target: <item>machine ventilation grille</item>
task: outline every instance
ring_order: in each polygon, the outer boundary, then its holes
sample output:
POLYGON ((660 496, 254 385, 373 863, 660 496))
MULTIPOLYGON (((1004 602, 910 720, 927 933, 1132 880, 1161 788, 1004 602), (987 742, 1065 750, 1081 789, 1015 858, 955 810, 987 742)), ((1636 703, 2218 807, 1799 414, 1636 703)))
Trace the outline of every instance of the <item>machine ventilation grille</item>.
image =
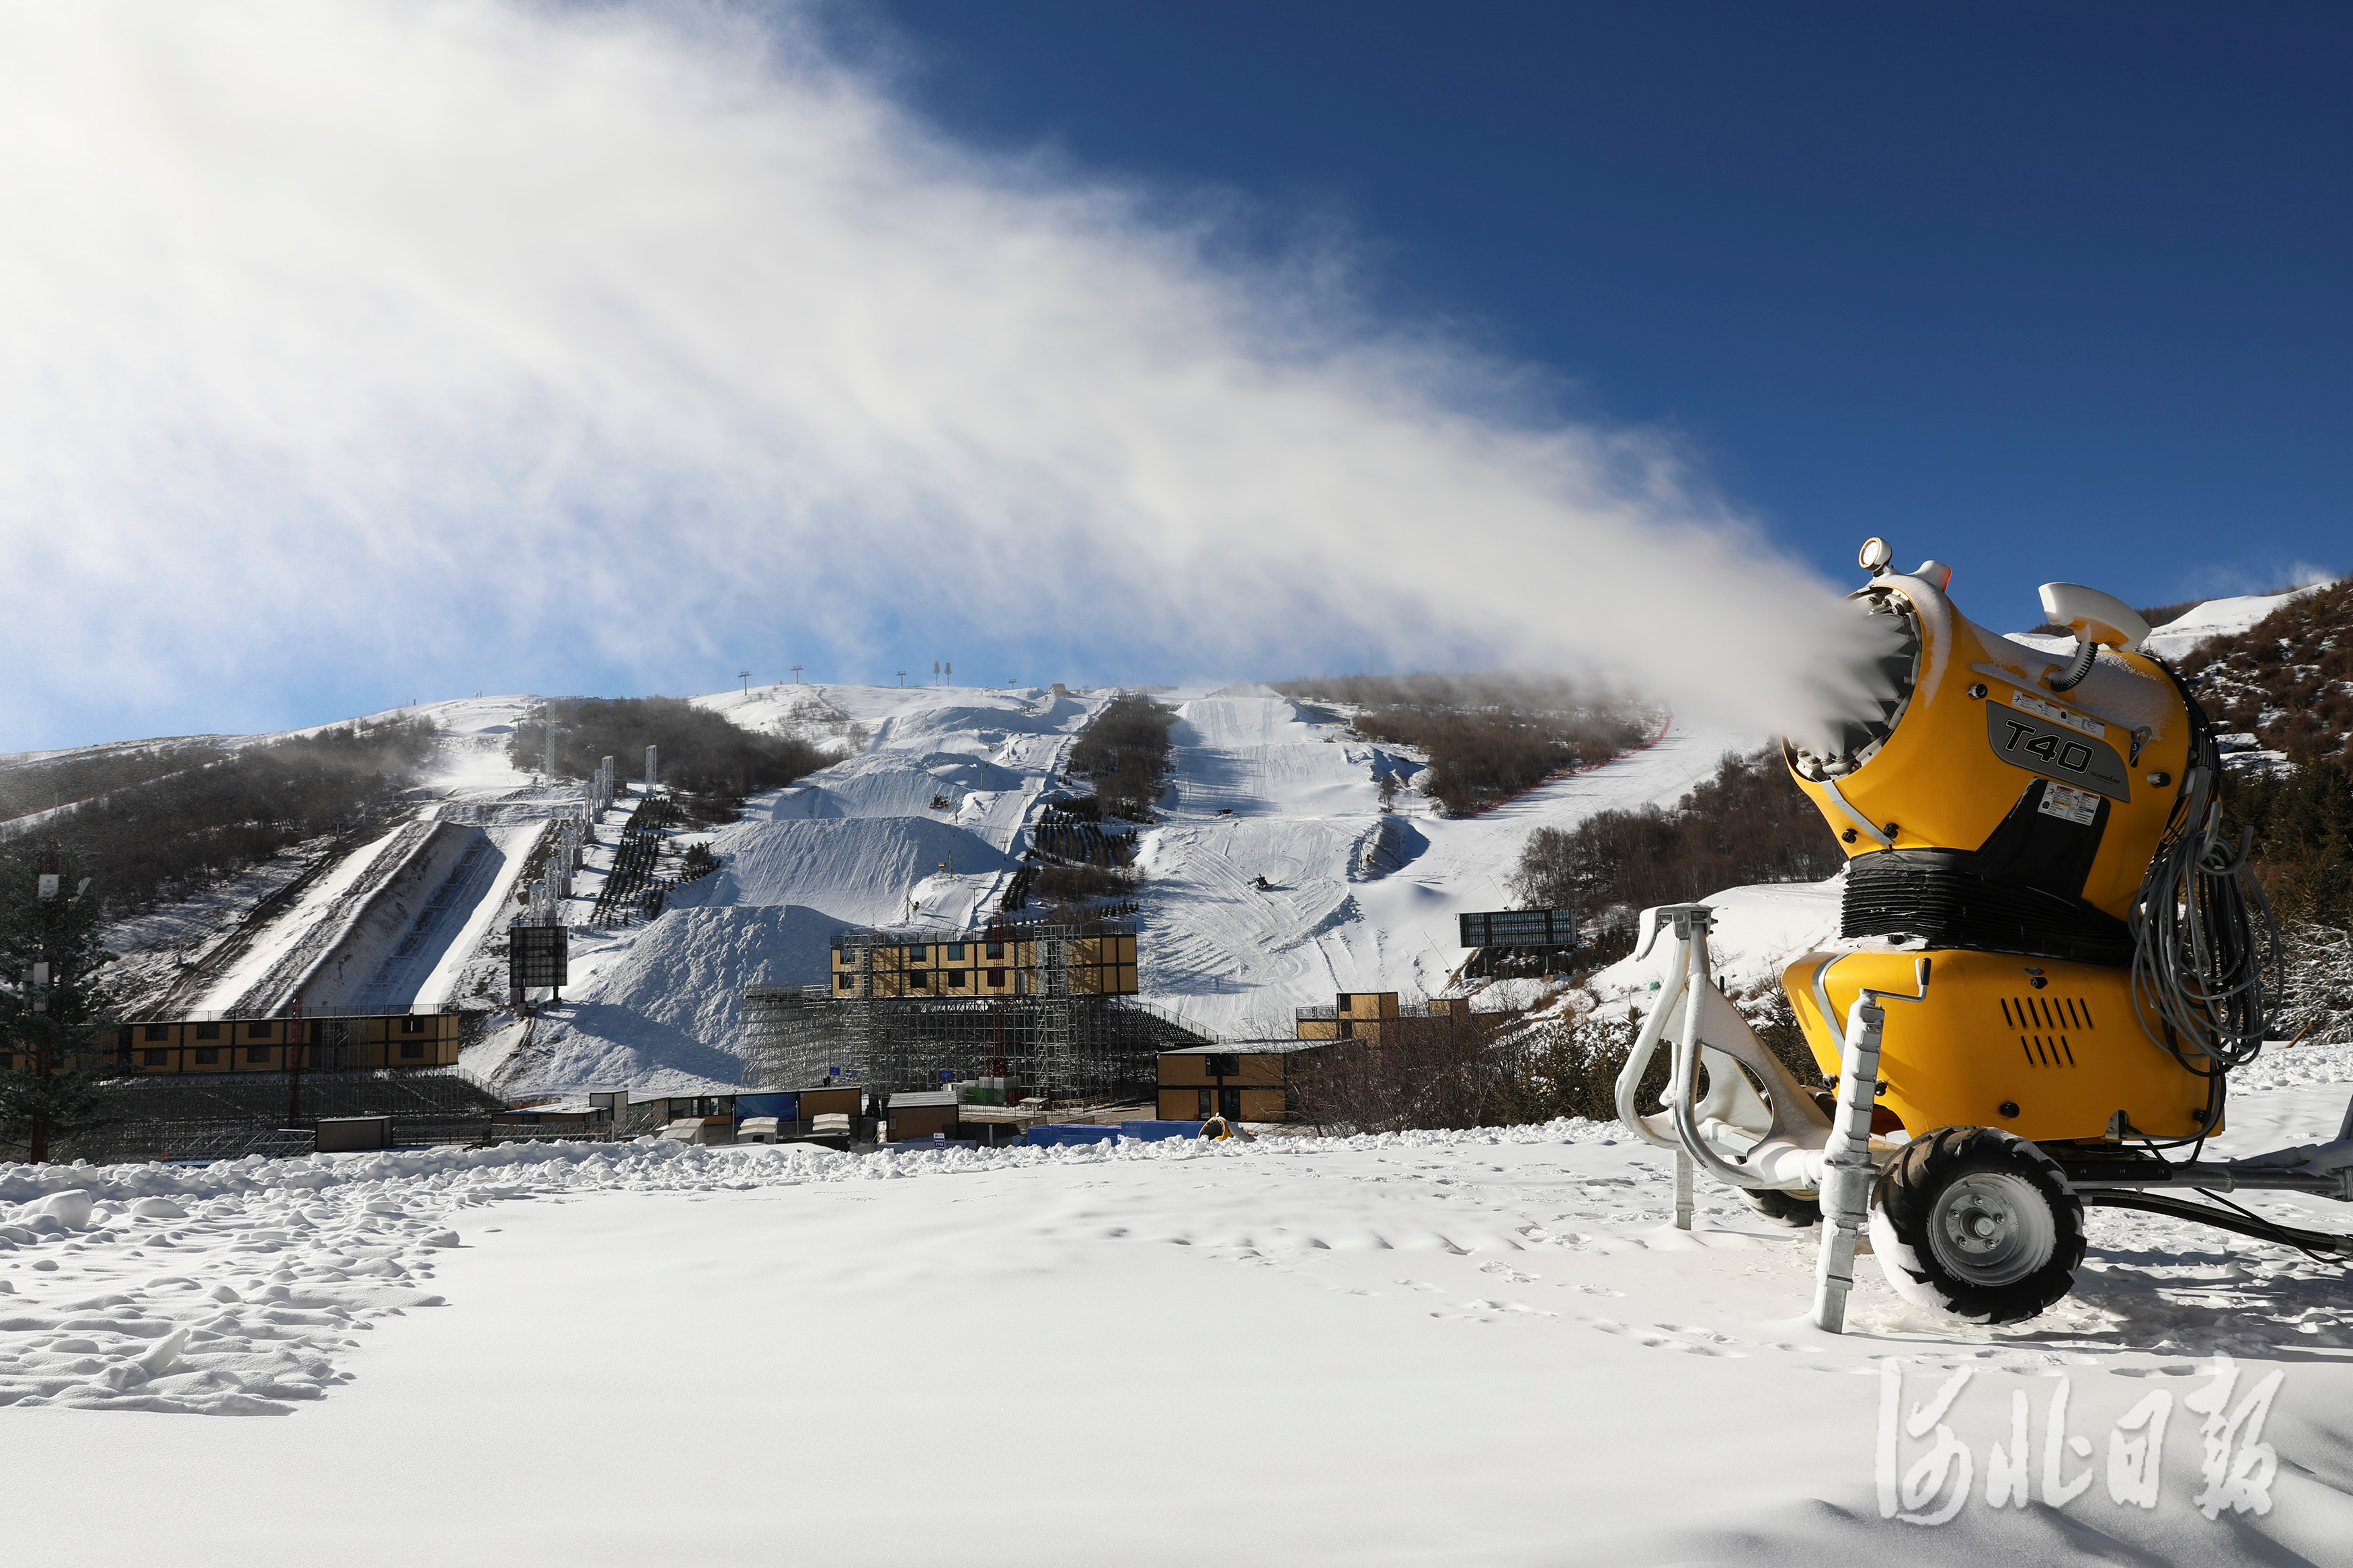
POLYGON ((2000 1000, 2006 1026, 2018 1033, 2023 1053, 2031 1067, 2072 1068, 2078 1065, 2069 1039, 2070 1033, 2080 1035, 2091 1032, 2094 1026, 2086 998, 2031 994, 2000 1000))

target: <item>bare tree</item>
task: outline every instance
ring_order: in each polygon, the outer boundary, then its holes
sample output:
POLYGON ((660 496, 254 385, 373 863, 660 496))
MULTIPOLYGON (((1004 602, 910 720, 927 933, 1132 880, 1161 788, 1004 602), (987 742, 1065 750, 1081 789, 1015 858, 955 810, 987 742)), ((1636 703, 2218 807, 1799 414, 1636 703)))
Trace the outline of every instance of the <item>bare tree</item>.
POLYGON ((1377 1132, 1420 1129, 1457 1129, 1493 1124, 1515 1068, 1514 1053, 1496 1042, 1496 1017, 1439 1005, 1436 1016, 1408 1016, 1381 1020, 1371 1038, 1338 1040, 1310 1054, 1293 1069, 1291 1086, 1296 1113, 1323 1133, 1377 1132))
POLYGON ((2310 1044, 2353 1043, 2353 938, 2344 929, 2301 921, 2284 932, 2288 964, 2285 1002, 2277 1026, 2290 1037, 2310 1044))

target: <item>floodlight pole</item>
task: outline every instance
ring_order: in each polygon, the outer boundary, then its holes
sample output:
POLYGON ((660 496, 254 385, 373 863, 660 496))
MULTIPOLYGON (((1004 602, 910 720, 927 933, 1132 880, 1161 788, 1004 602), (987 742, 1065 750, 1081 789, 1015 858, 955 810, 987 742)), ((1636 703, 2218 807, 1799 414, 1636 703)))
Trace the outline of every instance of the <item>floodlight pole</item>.
POLYGON ((301 1092, 302 1059, 307 1042, 301 999, 299 994, 290 1000, 286 1037, 283 1047, 288 1072, 289 1103, 287 1120, 290 1130, 299 1121, 301 1114, 301 1092))
MULTIPOLYGON (((41 856, 37 888, 42 928, 39 953, 29 985, 31 1011, 41 1016, 49 1013, 49 992, 57 978, 54 970, 55 929, 59 911, 63 869, 59 850, 54 845, 41 856)), ((52 1037, 45 1016, 36 1037, 35 1065, 40 1086, 36 1112, 29 1133, 28 1157, 35 1163, 46 1163, 48 1157, 49 1123, 46 1092, 53 1068, 52 1037)))

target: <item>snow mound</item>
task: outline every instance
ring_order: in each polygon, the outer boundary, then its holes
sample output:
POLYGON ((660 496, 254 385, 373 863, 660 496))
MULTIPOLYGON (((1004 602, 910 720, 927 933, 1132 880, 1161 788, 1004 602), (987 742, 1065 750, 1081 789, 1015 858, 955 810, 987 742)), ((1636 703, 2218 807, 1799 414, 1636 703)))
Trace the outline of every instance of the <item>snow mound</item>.
MULTIPOLYGON (((1778 984, 1782 967, 1801 954, 1838 938, 1844 873, 1821 882, 1757 885, 1728 889, 1702 900, 1715 911, 1710 941, 1713 969, 1735 990, 1759 984, 1778 984)), ((1662 939, 1645 958, 1626 958, 1595 974, 1590 984, 1605 1000, 1635 999, 1661 986, 1667 980, 1672 944, 1662 939)))
POLYGON ((1033 700, 997 699, 983 702, 954 701, 909 707, 886 718, 875 732, 875 748, 906 748, 942 739, 967 738, 990 746, 1013 734, 1042 735, 1076 731, 1092 716, 1096 704, 1066 695, 1050 695, 1033 700))
POLYGON ((756 809, 771 821, 855 817, 938 817, 933 801, 945 795, 952 814, 970 794, 1014 791, 1022 785, 1024 774, 961 752, 937 751, 871 752, 826 771, 799 785, 773 793, 756 809))
POLYGON ((1183 702, 1178 708, 1179 721, 1170 733, 1174 744, 1188 747, 1227 747, 1294 743, 1304 739, 1320 740, 1330 730, 1324 726, 1312 735, 1302 733, 1310 727, 1302 723, 1294 705, 1281 697, 1221 695, 1183 702))
MULTIPOLYGON (((729 1089, 740 1084, 740 994, 747 984, 822 983, 830 936, 844 928, 909 923, 958 930, 987 918, 1013 876, 1030 821, 1059 784, 1069 746, 1103 699, 953 689, 799 688, 784 686, 694 700, 746 727, 857 723, 872 728, 870 748, 749 803, 744 818, 708 836, 721 868, 670 893, 667 910, 645 925, 592 931, 575 919, 572 978, 564 1007, 495 1033, 469 1053, 467 1063, 514 1092, 604 1088, 729 1089)), ((607 846, 591 851, 591 874, 610 859, 607 846)))
POLYGON ((562 1057, 564 1082, 572 1086, 624 1085, 647 1092, 729 1089, 741 1083, 741 993, 753 984, 822 983, 829 971, 828 944, 845 922, 834 914, 798 905, 775 904, 673 910, 625 941, 616 957, 599 965, 594 984, 533 1027, 534 1050, 562 1057))
POLYGON ((716 834, 712 846, 721 858, 721 871, 680 891, 680 903, 754 905, 818 904, 842 924, 884 923, 904 919, 908 889, 945 862, 958 874, 1004 870, 1009 864, 1005 853, 975 832, 928 817, 876 816, 734 824, 716 834))

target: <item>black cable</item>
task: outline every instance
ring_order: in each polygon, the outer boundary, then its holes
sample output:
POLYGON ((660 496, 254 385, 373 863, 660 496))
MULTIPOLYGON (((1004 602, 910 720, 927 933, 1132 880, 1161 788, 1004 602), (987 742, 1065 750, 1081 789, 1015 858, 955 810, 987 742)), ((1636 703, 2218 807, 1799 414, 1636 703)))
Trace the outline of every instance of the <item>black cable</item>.
MULTIPOLYGON (((2277 1245, 2290 1247, 2324 1264, 2337 1261, 2336 1258, 2311 1250, 2307 1241, 2353 1258, 2353 1237, 2291 1227, 2232 1205, 2219 1208, 2168 1194, 2129 1189, 2087 1188, 2078 1194, 2085 1208, 2111 1208, 2131 1210, 2192 1221, 2277 1245)), ((2205 1189, 2194 1189, 2212 1197, 2205 1189)))
MULTIPOLYGON (((2266 899, 2247 861, 2253 829, 2243 829, 2236 846, 2222 841, 2215 791, 2221 776, 2221 754, 2209 720, 2180 678, 2162 660, 2153 660, 2168 673, 2183 702, 2191 736, 2183 784, 2128 920, 2135 944, 2132 969, 2135 1006, 2148 1035, 2189 1070, 2211 1081, 2254 1059, 2268 1035, 2271 1016, 2280 1004, 2281 961, 2276 928, 2266 899)), ((2215 1083, 2206 1121, 2194 1141, 2201 1145, 2216 1120, 2220 1084, 2215 1083)))
MULTIPOLYGON (((2201 1195, 2263 1225, 2273 1226, 2283 1232, 2290 1232, 2293 1228, 2253 1212, 2208 1189, 2200 1187, 2192 1188, 2201 1195)), ((2318 1254, 2283 1236, 2277 1243, 2292 1247, 2316 1262, 2327 1263, 2334 1260, 2318 1254)))

